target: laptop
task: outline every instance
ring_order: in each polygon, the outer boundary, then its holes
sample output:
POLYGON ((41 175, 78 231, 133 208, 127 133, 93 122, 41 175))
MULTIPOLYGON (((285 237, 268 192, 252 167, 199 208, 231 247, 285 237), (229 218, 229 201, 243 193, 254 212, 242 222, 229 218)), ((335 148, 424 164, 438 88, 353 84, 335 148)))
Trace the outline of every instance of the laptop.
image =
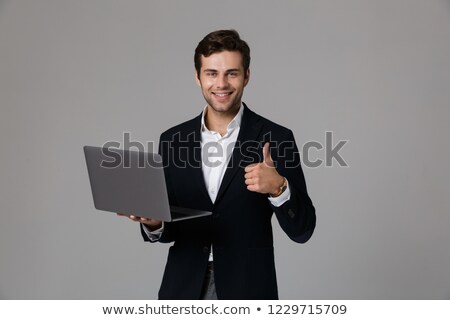
POLYGON ((95 208, 99 210, 132 215, 169 222, 189 219, 211 215, 213 212, 180 207, 170 206, 165 181, 162 159, 159 154, 146 152, 89 146, 83 146, 95 208))

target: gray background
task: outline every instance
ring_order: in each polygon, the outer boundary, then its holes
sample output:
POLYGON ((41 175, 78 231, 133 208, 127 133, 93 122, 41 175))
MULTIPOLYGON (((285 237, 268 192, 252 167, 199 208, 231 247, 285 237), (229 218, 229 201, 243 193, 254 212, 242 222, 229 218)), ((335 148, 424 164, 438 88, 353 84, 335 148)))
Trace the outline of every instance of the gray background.
MULTIPOLYGON (((333 167, 304 168, 310 194, 318 210, 317 232, 305 246, 292 243, 275 223, 275 244, 280 296, 285 299, 450 299, 450 150, 450 60, 450 2, 445 0, 311 1, 104 1, 18 0, 0 2, 0 127, 1 155, 0 178, 0 299, 156 299, 169 245, 143 243, 136 224, 107 213, 97 212, 93 207, 82 149, 85 144, 100 145, 109 140, 121 141, 123 132, 131 132, 131 138, 142 142, 158 140, 160 132, 199 113, 205 104, 193 77, 193 52, 198 41, 208 32, 222 28, 236 28, 252 47, 251 80, 243 98, 253 110, 292 129, 300 146, 309 141, 325 142, 325 131, 334 131, 334 141, 350 140, 340 153, 351 167, 343 168, 334 163, 333 167)), ((325 157, 322 149, 310 155, 313 160, 325 157)))

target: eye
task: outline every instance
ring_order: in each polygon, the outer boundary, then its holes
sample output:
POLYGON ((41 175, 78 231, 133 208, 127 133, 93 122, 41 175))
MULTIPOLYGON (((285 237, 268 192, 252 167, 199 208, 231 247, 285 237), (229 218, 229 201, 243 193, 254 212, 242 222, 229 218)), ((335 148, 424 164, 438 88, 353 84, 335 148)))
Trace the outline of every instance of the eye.
POLYGON ((218 74, 216 72, 212 72, 208 71, 210 72, 206 72, 206 76, 209 77, 214 77, 218 74))
POLYGON ((238 73, 236 72, 230 72, 229 75, 231 77, 237 77, 238 75, 238 73))

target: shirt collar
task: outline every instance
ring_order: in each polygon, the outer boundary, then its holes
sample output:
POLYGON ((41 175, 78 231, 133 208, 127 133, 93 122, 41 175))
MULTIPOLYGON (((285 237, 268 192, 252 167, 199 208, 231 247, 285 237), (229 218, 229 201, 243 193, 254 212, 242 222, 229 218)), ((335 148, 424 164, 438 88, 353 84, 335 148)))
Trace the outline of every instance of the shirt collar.
MULTIPOLYGON (((238 112, 232 120, 228 125, 227 128, 227 132, 235 128, 239 128, 242 120, 243 112, 244 108, 242 102, 241 104, 238 112)), ((207 131, 211 131, 206 127, 205 123, 205 119, 206 111, 208 106, 205 106, 202 113, 201 120, 201 132, 207 131)))

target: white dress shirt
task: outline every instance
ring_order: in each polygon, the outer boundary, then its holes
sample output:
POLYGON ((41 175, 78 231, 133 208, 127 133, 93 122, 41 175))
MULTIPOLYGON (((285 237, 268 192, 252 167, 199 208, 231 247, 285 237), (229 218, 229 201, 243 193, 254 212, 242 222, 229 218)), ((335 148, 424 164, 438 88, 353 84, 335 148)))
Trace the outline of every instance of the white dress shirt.
MULTIPOLYGON (((218 191, 234 148, 240 129, 244 108, 241 104, 238 112, 231 122, 227 125, 227 132, 222 136, 217 132, 212 131, 207 128, 204 120, 207 111, 207 107, 204 108, 201 121, 201 145, 202 167, 205 185, 212 202, 214 203, 216 199, 218 191)), ((274 206, 278 207, 290 199, 290 189, 288 184, 287 189, 279 196, 274 198, 269 196, 268 199, 274 206)), ((144 226, 144 231, 152 242, 158 241, 164 229, 164 222, 162 227, 156 231, 151 231, 144 226)), ((212 250, 209 259, 212 262, 212 250)))

